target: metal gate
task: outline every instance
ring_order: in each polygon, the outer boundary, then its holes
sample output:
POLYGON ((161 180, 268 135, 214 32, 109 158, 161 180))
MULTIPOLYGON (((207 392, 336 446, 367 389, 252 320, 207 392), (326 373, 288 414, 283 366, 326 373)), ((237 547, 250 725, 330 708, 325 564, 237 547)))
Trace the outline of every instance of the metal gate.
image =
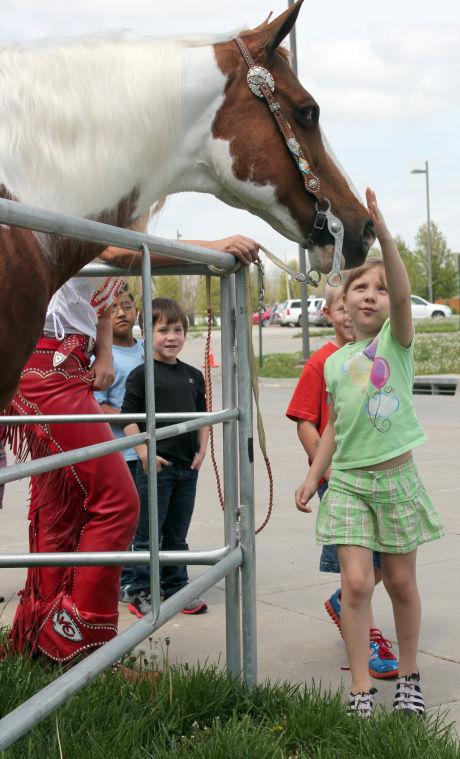
MULTIPOLYGON (((0 720, 0 751, 7 747, 126 653, 157 630, 183 608, 187 602, 225 578, 226 665, 233 677, 241 677, 248 688, 257 682, 254 509, 252 394, 249 360, 249 336, 245 303, 244 268, 229 274, 235 262, 229 255, 87 220, 49 212, 0 198, 0 223, 142 252, 142 276, 144 320, 146 381, 146 415, 116 415, 116 420, 146 421, 146 432, 124 439, 114 440, 8 467, 0 472, 0 483, 6 483, 125 449, 144 442, 148 445, 149 471, 148 484, 150 552, 120 552, 29 554, 0 554, 0 568, 40 566, 150 565, 152 612, 108 642, 0 720), (192 262, 154 269, 156 274, 213 274, 220 277, 221 302, 222 410, 215 412, 155 415, 151 305, 151 271, 150 252, 192 262), (223 423, 224 546, 210 551, 159 552, 155 456, 157 440, 218 423, 223 423), (160 604, 159 565, 178 564, 211 565, 206 571, 169 599, 160 604), (155 432, 155 418, 172 423, 155 432)), ((55 423, 115 421, 115 415, 95 415, 2 417, 3 424, 55 423)), ((79 272, 83 276, 132 275, 134 271, 92 263, 79 272)))

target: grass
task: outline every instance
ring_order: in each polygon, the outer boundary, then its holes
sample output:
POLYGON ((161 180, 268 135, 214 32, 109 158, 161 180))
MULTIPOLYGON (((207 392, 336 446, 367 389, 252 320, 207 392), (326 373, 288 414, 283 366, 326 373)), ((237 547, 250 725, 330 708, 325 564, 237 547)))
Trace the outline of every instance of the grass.
MULTIPOLYGON (((431 318, 414 320, 414 328, 416 334, 429 333, 459 332, 460 328, 460 320, 458 315, 445 318, 431 318)), ((313 336, 330 336, 335 334, 333 329, 328 327, 320 328, 314 326, 310 326, 309 334, 313 336)), ((291 336, 294 338, 302 338, 302 333, 298 332, 291 336)))
MULTIPOLYGON (((416 339, 414 353, 416 375, 456 374, 460 374, 460 332, 458 328, 458 317, 451 317, 446 319, 422 320, 415 322, 416 339)), ((303 367, 302 351, 292 353, 280 353, 268 354, 263 357, 263 366, 258 368, 259 377, 286 378, 299 378, 303 367)), ((333 334, 333 330, 322 330, 320 334, 325 335, 333 334)), ((300 337, 299 333, 293 337, 300 337)))
MULTIPOLYGON (((394 716, 381 709, 369 725, 358 718, 348 718, 342 705, 342 694, 320 689, 314 683, 310 686, 266 682, 246 691, 240 683, 215 666, 205 667, 170 666, 165 661, 163 678, 155 681, 125 682, 119 674, 101 676, 1 754, 1 759, 46 759, 53 756, 68 759, 185 759, 370 759, 398 759, 415 756, 425 759, 455 759, 460 755, 452 726, 440 715, 430 717, 425 721, 394 716)), ((44 673, 40 663, 18 657, 3 660, 0 669, 1 691, 1 715, 7 713, 57 676, 44 673)))

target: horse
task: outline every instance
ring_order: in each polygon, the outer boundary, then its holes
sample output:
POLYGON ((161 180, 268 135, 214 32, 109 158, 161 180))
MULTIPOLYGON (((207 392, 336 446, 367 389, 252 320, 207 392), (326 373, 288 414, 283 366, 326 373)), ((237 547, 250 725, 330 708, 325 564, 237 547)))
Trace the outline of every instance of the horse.
MULTIPOLYGON (((343 224, 342 265, 348 268, 361 264, 375 238, 369 215, 330 152, 319 125, 319 104, 300 84, 290 65, 287 51, 280 45, 294 25, 303 0, 298 2, 272 21, 268 19, 258 27, 236 35, 145 38, 132 42, 117 38, 93 38, 51 43, 40 47, 3 49, 0 53, 0 197, 68 214, 130 228, 158 201, 173 193, 188 191, 208 192, 226 203, 258 215, 287 238, 309 248, 310 259, 318 271, 330 270, 335 240, 331 218, 343 224), (274 107, 260 99, 261 90, 267 95, 271 84, 264 71, 275 80, 278 108, 286 123, 295 124, 295 137, 285 136, 274 107), (324 198, 329 205, 329 221, 318 224, 324 198), (250 81, 250 61, 256 82, 250 81)), ((0 409, 5 408, 15 393, 21 371, 42 332, 47 305, 55 290, 101 252, 102 246, 0 224, 0 274, 3 284, 0 315, 0 409)), ((165 261, 153 258, 154 265, 165 261)))

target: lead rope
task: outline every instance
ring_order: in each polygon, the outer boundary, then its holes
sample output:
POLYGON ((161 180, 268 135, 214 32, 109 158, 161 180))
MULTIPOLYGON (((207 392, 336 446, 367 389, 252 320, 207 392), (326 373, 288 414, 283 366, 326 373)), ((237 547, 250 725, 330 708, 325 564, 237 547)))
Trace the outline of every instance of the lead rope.
MULTIPOLYGON (((269 483, 269 500, 266 518, 259 528, 254 532, 257 534, 262 531, 268 522, 271 516, 273 505, 273 478, 271 466, 267 453, 266 446, 265 432, 259 404, 259 387, 257 369, 252 338, 252 299, 249 275, 249 267, 246 267, 244 273, 245 300, 247 319, 250 371, 252 390, 256 407, 257 429, 259 445, 266 466, 269 483)), ((254 262, 260 272, 261 292, 263 289, 263 265, 259 262, 254 262)))
MULTIPOLYGON (((259 392, 257 371, 252 339, 252 301, 250 287, 248 266, 245 270, 245 298, 248 323, 248 335, 250 372, 252 389, 257 411, 257 428, 259 443, 266 467, 269 481, 269 503, 266 518, 259 528, 255 530, 255 535, 263 530, 270 518, 273 506, 273 477, 270 462, 267 455, 265 433, 259 406, 259 392)), ((204 369, 206 396, 206 407, 208 412, 212 412, 212 383, 209 357, 211 340, 212 313, 211 304, 211 278, 207 275, 206 283, 207 319, 208 323, 205 350, 204 369)), ((215 452, 213 426, 210 426, 210 444, 211 458, 216 478, 216 484, 219 501, 223 511, 225 507, 224 500, 215 452)), ((261 283, 263 280, 263 268, 259 264, 261 272, 261 283)))
MULTIPOLYGON (((207 314, 207 335, 205 349, 204 367, 206 404, 206 410, 212 413, 212 386, 210 362, 209 358, 211 341, 212 310, 211 307, 211 278, 208 274, 206 277, 206 292, 207 314)), ((219 500, 222 510, 224 510, 224 500, 219 472, 215 453, 214 438, 214 427, 210 425, 210 444, 211 458, 216 478, 216 484, 219 500)))

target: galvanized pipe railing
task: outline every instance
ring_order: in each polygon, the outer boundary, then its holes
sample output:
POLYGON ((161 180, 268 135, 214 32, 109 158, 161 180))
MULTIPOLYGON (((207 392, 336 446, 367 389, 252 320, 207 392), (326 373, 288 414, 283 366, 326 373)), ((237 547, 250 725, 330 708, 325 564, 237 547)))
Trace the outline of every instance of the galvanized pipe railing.
POLYGON ((236 259, 228 254, 146 234, 64 214, 51 212, 14 201, 0 198, 0 223, 58 235, 95 243, 101 243, 104 247, 113 246, 138 252, 146 245, 150 253, 156 253, 176 259, 211 265, 227 271, 235 267, 236 259))
POLYGON ((0 720, 0 750, 3 750, 14 742, 99 675, 107 670, 113 663, 148 637, 181 610, 192 597, 206 591, 242 564, 242 548, 237 548, 217 564, 187 586, 162 603, 158 617, 154 624, 151 614, 147 615, 94 652, 0 720))
MULTIPOLYGON (((1 484, 122 450, 146 442, 149 450, 149 477, 150 551, 48 554, 8 554, 0 558, 0 567, 115 564, 136 565, 150 563, 152 595, 152 614, 148 615, 99 649, 0 721, 0 750, 4 749, 70 697, 181 610, 192 599, 225 577, 227 665, 234 677, 241 673, 240 585, 238 568, 242 566, 243 678, 248 687, 256 683, 255 568, 254 541, 254 492, 252 466, 252 407, 249 370, 247 365, 248 339, 244 301, 244 271, 237 273, 237 360, 234 353, 235 333, 235 300, 234 277, 221 277, 222 308, 229 317, 222 320, 223 410, 214 413, 155 415, 153 393, 149 395, 146 415, 68 415, 64 418, 51 415, 39 417, 4 417, 1 422, 9 424, 114 421, 146 421, 146 433, 87 447, 82 451, 72 451, 9 467, 0 473, 1 484), (158 552, 157 503, 155 481, 155 439, 162 439, 217 423, 223 423, 224 449, 225 547, 212 551, 158 552), (159 562, 215 565, 160 605, 159 600, 159 562), (179 421, 155 432, 155 418, 164 421, 179 421), (237 420, 239 424, 240 473, 237 461, 237 420), (241 549, 238 534, 240 522, 238 490, 241 503, 241 549), (238 407, 236 407, 236 360, 238 364, 238 407)), ((157 253, 194 263, 156 269, 155 273, 206 272, 209 264, 228 272, 235 266, 235 259, 229 255, 87 220, 49 212, 0 198, 0 223, 56 234, 142 252, 143 294, 148 313, 150 297, 150 253, 157 253)), ((82 276, 133 274, 133 269, 121 269, 98 263, 89 265, 81 272, 82 276)), ((153 352, 151 322, 147 312, 145 323, 145 361, 153 366, 153 352)), ((153 374, 149 375, 149 385, 153 388, 153 374)))
MULTIPOLYGON (((38 460, 10 466, 0 471, 0 484, 39 474, 59 468, 95 458, 132 447, 147 441, 147 432, 134 435, 88 446, 84 448, 52 455, 38 460)), ((230 409, 216 412, 207 416, 165 427, 156 431, 156 439, 163 439, 224 421, 238 418, 239 414, 238 409, 230 409)), ((34 423, 40 423, 42 417, 34 417, 34 423)))

